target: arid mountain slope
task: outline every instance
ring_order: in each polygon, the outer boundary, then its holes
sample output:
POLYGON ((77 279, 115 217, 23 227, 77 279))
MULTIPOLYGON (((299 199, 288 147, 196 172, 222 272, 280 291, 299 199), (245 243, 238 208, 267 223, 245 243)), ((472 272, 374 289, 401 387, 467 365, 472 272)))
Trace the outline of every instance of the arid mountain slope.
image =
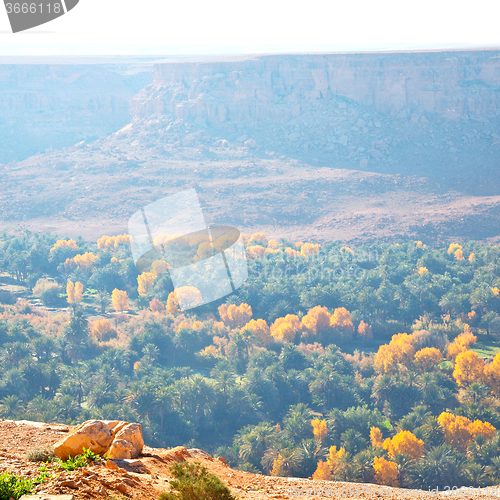
POLYGON ((499 240, 500 181, 498 171, 500 144, 499 90, 500 86, 500 52, 496 51, 389 54, 334 54, 303 56, 266 56, 235 60, 158 64, 152 82, 132 100, 133 121, 117 132, 96 141, 34 156, 22 162, 1 166, 4 189, 0 204, 5 231, 46 230, 91 238, 124 231, 130 215, 148 202, 196 185, 208 223, 230 223, 247 232, 262 230, 276 237, 357 242, 379 239, 418 238, 434 244, 462 237, 494 242, 499 240))

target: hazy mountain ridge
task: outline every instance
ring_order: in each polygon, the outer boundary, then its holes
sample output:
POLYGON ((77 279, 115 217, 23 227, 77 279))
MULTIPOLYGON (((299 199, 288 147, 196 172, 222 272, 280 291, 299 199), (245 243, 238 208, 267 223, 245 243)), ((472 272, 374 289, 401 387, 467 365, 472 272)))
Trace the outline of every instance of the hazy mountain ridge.
POLYGON ((434 242, 460 237, 485 240, 495 238, 500 229, 497 216, 500 191, 497 169, 500 138, 500 51, 455 52, 380 54, 336 54, 301 56, 264 56, 238 60, 160 64, 155 67, 153 83, 139 92, 132 101, 133 122, 106 138, 33 157, 21 163, 4 167, 6 191, 13 195, 1 203, 8 230, 36 227, 97 237, 102 232, 124 231, 129 214, 150 201, 196 185, 209 221, 233 223, 245 230, 266 230, 269 234, 318 239, 367 240, 378 238, 425 237, 434 242), (55 171, 59 183, 51 181, 55 171))

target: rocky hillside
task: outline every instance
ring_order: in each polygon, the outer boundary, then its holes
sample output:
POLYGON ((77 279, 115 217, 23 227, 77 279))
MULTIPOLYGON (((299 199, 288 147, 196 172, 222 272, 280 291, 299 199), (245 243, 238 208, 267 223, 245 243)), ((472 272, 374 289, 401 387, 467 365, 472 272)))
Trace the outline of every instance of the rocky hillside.
POLYGON ((357 242, 379 239, 418 238, 433 244, 463 237, 493 242, 499 238, 500 182, 497 165, 500 151, 500 51, 476 51, 262 56, 236 59, 156 64, 153 81, 133 98, 131 112, 134 119, 120 130, 100 140, 38 155, 16 164, 0 165, 5 188, 0 204, 5 230, 43 229, 92 238, 125 230, 128 217, 146 203, 196 185, 208 222, 233 224, 245 231, 261 230, 276 237, 357 242))
POLYGON ((122 127, 131 120, 130 100, 137 92, 151 81, 151 64, 122 63, 92 64, 50 63, 24 64, 22 60, 15 64, 4 64, 0 60, 0 133, 2 138, 0 149, 0 163, 7 163, 24 159, 38 152, 72 145, 83 140, 93 140, 102 136, 106 136, 122 127))
MULTIPOLYGON (((74 471, 65 471, 54 465, 55 469, 49 464, 46 468, 52 476, 37 487, 32 500, 58 498, 66 500, 111 499, 157 500, 161 493, 171 491, 169 480, 173 479, 169 469, 172 462, 197 461, 221 479, 240 500, 298 499, 305 500, 324 498, 359 498, 390 497, 410 500, 415 497, 415 491, 368 484, 345 483, 260 475, 234 470, 226 463, 224 457, 214 458, 201 450, 179 447, 167 450, 145 446, 137 459, 113 459, 91 463, 74 471)), ((71 426, 22 421, 18 422, 3 420, 0 424, 0 434, 2 441, 0 452, 0 472, 9 472, 31 478, 40 474, 41 463, 27 461, 26 453, 35 449, 42 449, 52 446, 71 431, 71 426)), ((425 500, 436 498, 436 494, 418 492, 418 498, 425 500)), ((453 498, 470 498, 470 493, 458 491, 453 498)), ((493 497, 482 491, 481 498, 488 500, 493 497)))

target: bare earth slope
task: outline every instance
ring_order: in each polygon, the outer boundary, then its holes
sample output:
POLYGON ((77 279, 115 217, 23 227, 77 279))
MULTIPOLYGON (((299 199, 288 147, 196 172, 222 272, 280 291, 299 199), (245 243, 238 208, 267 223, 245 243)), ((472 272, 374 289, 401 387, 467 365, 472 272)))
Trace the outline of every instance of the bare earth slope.
MULTIPOLYGON (((140 459, 126 463, 120 460, 110 461, 101 465, 94 464, 71 473, 62 472, 59 477, 37 487, 37 493, 42 495, 59 494, 73 495, 76 500, 116 498, 129 498, 139 500, 157 500, 161 492, 170 491, 169 482, 169 466, 174 461, 199 461, 227 484, 233 493, 241 500, 254 499, 259 500, 295 498, 301 500, 316 498, 369 498, 380 497, 410 499, 417 495, 424 500, 436 498, 436 494, 364 484, 317 481, 305 479, 272 477, 233 470, 228 465, 200 450, 180 447, 168 450, 145 447, 140 459)), ((25 461, 24 455, 28 449, 47 447, 51 445, 69 430, 69 426, 28 422, 0 421, 0 472, 10 471, 27 477, 37 475, 40 464, 25 461)), ((470 494, 457 493, 453 498, 471 498, 470 494)), ((480 497, 486 500, 493 498, 484 491, 480 497)))

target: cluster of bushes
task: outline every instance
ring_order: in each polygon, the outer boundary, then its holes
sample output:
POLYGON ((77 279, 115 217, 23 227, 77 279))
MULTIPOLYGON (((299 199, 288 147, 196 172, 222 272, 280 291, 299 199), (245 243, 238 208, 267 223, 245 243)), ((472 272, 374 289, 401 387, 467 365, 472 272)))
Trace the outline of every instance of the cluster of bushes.
POLYGON ((470 243, 436 250, 415 242, 352 249, 335 244, 318 245, 268 240, 261 234, 248 237, 249 279, 236 293, 218 302, 198 307, 184 314, 178 308, 170 279, 155 262, 153 272, 138 274, 124 238, 100 240, 96 248, 78 240, 58 240, 34 234, 19 239, 4 236, 0 248, 2 267, 41 298, 55 288, 66 308, 51 316, 22 301, 0 307, 0 411, 3 417, 75 423, 92 418, 141 421, 148 444, 159 446, 188 445, 224 455, 235 467, 278 475, 310 476, 413 486, 453 480, 454 484, 489 485, 498 477, 499 382, 495 369, 500 359, 481 359, 473 352, 475 339, 490 340, 500 307, 499 250, 495 247, 483 247, 470 243), (466 446, 455 444, 443 422, 444 414, 467 419, 475 430, 464 430, 466 446), (421 449, 418 455, 392 451, 388 443, 408 431, 421 449), (438 463, 449 475, 432 476, 431 463, 438 463), (119 297, 122 305, 114 307, 115 297, 106 303, 106 294, 119 297), (479 426, 489 424, 494 431, 478 432, 479 426), (374 429, 380 431, 379 441, 372 440, 374 429), (111 315, 109 303, 119 312, 111 315), (329 273, 331 267, 346 272, 329 273))

